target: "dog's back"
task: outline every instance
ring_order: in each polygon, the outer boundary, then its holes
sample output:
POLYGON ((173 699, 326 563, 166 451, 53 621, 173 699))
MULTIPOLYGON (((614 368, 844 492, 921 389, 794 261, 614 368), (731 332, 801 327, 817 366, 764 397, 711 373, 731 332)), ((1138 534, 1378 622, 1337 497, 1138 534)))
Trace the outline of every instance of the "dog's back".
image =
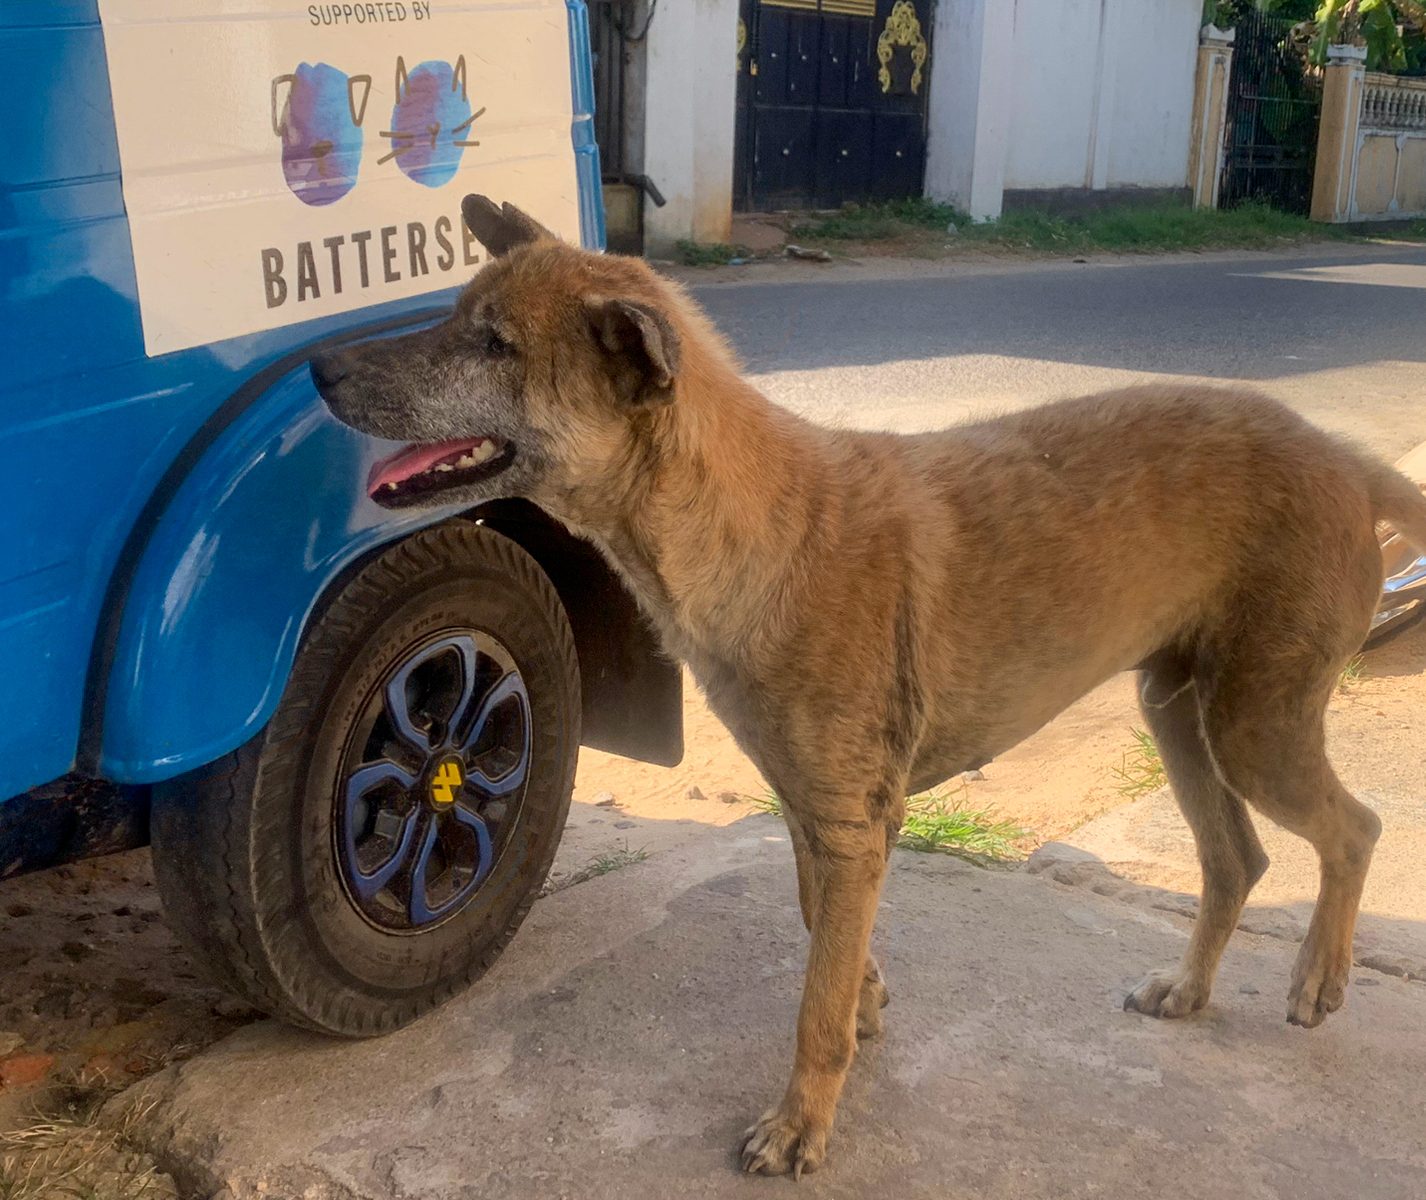
POLYGON ((807 546, 816 609, 827 613, 868 599, 892 576, 913 595, 929 722, 918 776, 927 782, 1009 747, 1108 676, 1137 665, 1165 647, 1208 649, 1240 627, 1271 623, 1305 632, 1342 623, 1344 640, 1360 644, 1380 589, 1380 558, 1373 528, 1386 494, 1397 511, 1408 507, 1388 484, 1391 473, 1276 402, 1251 391, 1154 385, 1073 399, 925 435, 826 433, 835 466, 816 475, 817 486, 836 494, 819 505, 839 515, 838 537, 826 546, 807 546))

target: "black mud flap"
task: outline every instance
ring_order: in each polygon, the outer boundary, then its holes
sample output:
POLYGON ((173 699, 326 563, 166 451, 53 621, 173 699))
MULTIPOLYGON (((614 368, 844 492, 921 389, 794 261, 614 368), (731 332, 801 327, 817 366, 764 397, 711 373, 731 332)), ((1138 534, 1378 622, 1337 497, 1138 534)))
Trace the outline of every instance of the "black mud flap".
POLYGON ((663 654, 657 635, 639 611, 635 600, 597 550, 534 506, 523 501, 499 501, 468 515, 518 542, 539 563, 555 587, 565 607, 575 639, 581 673, 583 745, 662 766, 676 766, 683 757, 682 676, 680 665, 663 654))

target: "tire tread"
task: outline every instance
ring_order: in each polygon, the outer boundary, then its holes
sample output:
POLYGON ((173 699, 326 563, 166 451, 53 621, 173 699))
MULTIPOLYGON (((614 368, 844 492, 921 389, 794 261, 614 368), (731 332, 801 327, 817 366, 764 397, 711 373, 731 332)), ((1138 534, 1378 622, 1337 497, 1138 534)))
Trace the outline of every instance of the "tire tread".
MULTIPOLYGON (((502 929, 455 974, 439 980, 400 1003, 376 1006, 320 984, 303 956, 284 943, 284 930, 265 920, 259 898, 273 884, 263 829, 256 828, 254 798, 266 776, 299 770, 306 728, 329 682, 389 599, 416 578, 477 554, 481 565, 501 571, 534 593, 553 627, 559 670, 573 694, 571 743, 578 746, 579 667, 572 634, 555 589, 536 562, 513 539, 463 520, 424 530, 385 550, 358 571, 311 622, 279 708, 261 735, 202 770, 156 789, 153 818, 155 872, 170 924, 184 945, 218 982, 248 1003, 291 1024, 339 1036, 370 1036, 398 1029, 471 985, 495 963, 529 912, 552 861, 558 837, 532 873, 528 888, 502 929)), ((573 749, 564 765, 565 805, 573 782, 573 749)))

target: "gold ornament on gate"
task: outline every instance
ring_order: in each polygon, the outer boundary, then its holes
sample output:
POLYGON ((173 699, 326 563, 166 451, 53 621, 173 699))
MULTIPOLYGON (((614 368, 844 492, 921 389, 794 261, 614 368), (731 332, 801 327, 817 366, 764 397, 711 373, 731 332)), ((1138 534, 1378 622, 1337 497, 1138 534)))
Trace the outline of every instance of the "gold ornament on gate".
POLYGON ((928 56, 928 49, 915 8, 909 0, 897 0, 877 41, 877 55, 880 65, 878 80, 883 93, 890 92, 892 84, 890 66, 895 47, 909 47, 913 68, 910 83, 912 94, 919 93, 924 65, 928 56))

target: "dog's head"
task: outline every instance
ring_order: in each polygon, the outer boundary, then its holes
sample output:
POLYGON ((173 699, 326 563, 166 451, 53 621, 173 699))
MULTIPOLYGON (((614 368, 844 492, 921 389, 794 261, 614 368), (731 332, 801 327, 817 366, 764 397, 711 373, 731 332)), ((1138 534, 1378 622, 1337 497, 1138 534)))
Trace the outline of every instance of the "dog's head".
POLYGON ((598 255, 564 244, 512 204, 499 208, 483 196, 468 196, 463 204, 464 221, 493 257, 460 296, 452 316, 436 327, 400 337, 373 341, 314 357, 310 373, 334 416, 364 433, 408 443, 405 449, 375 465, 367 485, 374 500, 388 508, 474 502, 500 497, 527 497, 560 510, 569 497, 589 494, 628 462, 637 429, 647 426, 674 398, 680 371, 681 349, 677 296, 639 260, 598 255))

